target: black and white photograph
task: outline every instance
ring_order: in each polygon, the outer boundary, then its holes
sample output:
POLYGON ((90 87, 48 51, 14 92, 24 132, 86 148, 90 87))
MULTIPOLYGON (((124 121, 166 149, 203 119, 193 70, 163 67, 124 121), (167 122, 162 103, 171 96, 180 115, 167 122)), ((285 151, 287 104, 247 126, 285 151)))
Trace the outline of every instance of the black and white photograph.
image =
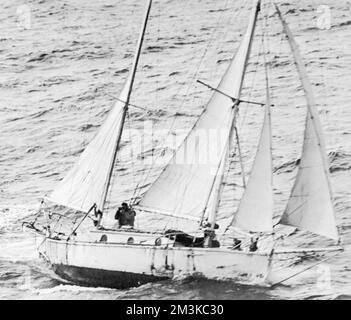
POLYGON ((0 0, 0 23, 0 300, 102 300, 127 301, 128 305, 120 306, 121 314, 137 318, 182 315, 220 316, 231 312, 224 300, 351 300, 351 0, 0 0), (174 301, 165 308, 156 306, 161 300, 174 301))

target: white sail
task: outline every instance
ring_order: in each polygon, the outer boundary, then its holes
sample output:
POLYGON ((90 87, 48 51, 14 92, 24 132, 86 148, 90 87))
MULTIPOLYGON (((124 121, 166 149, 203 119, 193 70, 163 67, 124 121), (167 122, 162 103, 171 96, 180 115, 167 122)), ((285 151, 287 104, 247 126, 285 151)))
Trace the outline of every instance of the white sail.
POLYGON ((65 177, 58 185, 48 198, 52 202, 81 211, 86 212, 95 204, 99 207, 103 206, 104 187, 109 174, 109 169, 113 160, 113 155, 116 142, 119 138, 120 128, 122 124, 123 110, 125 103, 122 101, 126 101, 127 97, 130 79, 124 86, 119 98, 121 101, 116 102, 107 119, 101 127, 98 133, 83 152, 79 159, 65 177))
POLYGON ((326 174, 321 152, 321 147, 319 144, 312 117, 310 112, 308 112, 304 139, 303 150, 296 179, 285 211, 280 222, 284 224, 295 226, 302 230, 306 230, 329 237, 333 239, 338 239, 338 235, 335 221, 333 204, 331 200, 331 196, 328 184, 328 178, 326 174))
MULTIPOLYGON (((227 144, 228 135, 233 121, 233 100, 215 90, 206 108, 185 140, 175 153, 171 161, 139 202, 140 206, 157 210, 189 215, 201 215, 206 207, 223 154, 227 144), (216 141, 209 139, 211 133, 219 134, 221 138, 216 141)), ((217 89, 231 96, 239 99, 247 61, 249 55, 251 42, 255 27, 257 17, 259 1, 255 1, 255 6, 251 15, 248 29, 235 56, 220 83, 217 89)))
POLYGON ((142 26, 137 45, 133 63, 129 76, 120 94, 119 98, 104 124, 101 127, 97 135, 90 143, 81 155, 78 161, 48 198, 55 203, 81 211, 88 212, 94 204, 98 209, 103 210, 112 175, 120 140, 132 90, 139 59, 152 3, 152 0, 148 0, 142 26))
POLYGON ((267 103, 265 107, 265 112, 263 125, 257 151, 252 168, 248 183, 240 202, 234 221, 234 226, 241 229, 253 232, 271 232, 273 227, 272 223, 273 207, 272 174, 271 136, 270 103, 267 96, 267 103))
POLYGON ((328 237, 337 240, 338 236, 335 219, 334 208, 332 200, 332 193, 330 184, 328 160, 326 155, 325 144, 322 129, 311 86, 301 57, 296 43, 288 26, 282 17, 278 7, 276 7, 279 17, 283 25, 283 29, 287 36, 296 64, 307 101, 307 113, 302 154, 296 179, 285 211, 281 219, 281 223, 298 227, 299 229, 308 231, 328 237))

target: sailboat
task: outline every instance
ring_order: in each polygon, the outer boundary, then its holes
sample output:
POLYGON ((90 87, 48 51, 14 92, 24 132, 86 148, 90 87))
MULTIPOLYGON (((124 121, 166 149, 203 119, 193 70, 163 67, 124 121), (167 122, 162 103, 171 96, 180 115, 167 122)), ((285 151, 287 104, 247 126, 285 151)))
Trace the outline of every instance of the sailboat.
MULTIPOLYGON (((274 207, 272 182, 273 178, 270 87, 268 76, 268 61, 265 62, 266 99, 264 103, 242 99, 242 89, 258 18, 261 12, 261 0, 254 0, 247 29, 236 52, 219 84, 216 88, 206 85, 212 90, 212 95, 203 111, 190 131, 159 175, 137 202, 132 204, 137 215, 166 217, 191 223, 197 226, 197 234, 188 234, 174 229, 170 232, 145 230, 136 228, 107 228, 102 225, 87 231, 80 230, 82 223, 97 212, 107 215, 106 200, 111 184, 127 112, 133 90, 133 85, 151 8, 152 0, 148 0, 132 68, 118 99, 96 136, 85 149, 74 166, 44 201, 83 214, 68 233, 56 233, 50 220, 56 211, 49 212, 46 227, 40 227, 36 221, 26 224, 25 228, 35 233, 39 253, 61 277, 79 284, 122 288, 139 285, 149 282, 180 277, 197 276, 218 280, 265 282, 275 256, 285 252, 275 247, 273 216, 274 207), (239 205, 227 227, 219 234, 217 226, 219 203, 223 190, 223 177, 234 141, 238 112, 242 102, 260 105, 264 111, 262 128, 253 165, 239 205), (199 144, 192 143, 199 133, 207 130, 220 130, 225 133, 224 138, 217 141, 215 157, 209 163, 197 161, 200 150, 199 144), (175 160, 184 154, 188 155, 186 163, 175 160)), ((328 165, 322 128, 308 77, 296 43, 289 28, 276 5, 276 10, 292 52, 307 102, 307 111, 303 147, 297 175, 286 208, 281 217, 280 223, 332 239, 337 245, 319 250, 340 250, 338 233, 336 225, 328 165)), ((313 247, 295 251, 313 250, 313 247)))

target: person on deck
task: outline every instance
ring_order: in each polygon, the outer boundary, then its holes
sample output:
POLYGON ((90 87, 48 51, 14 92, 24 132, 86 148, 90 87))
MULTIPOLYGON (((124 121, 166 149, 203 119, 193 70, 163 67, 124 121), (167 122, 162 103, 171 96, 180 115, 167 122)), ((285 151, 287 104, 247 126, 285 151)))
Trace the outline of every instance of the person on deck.
POLYGON ((94 216, 93 220, 94 226, 98 229, 102 228, 101 227, 101 222, 103 214, 101 210, 99 208, 97 211, 95 207, 94 212, 94 216))
POLYGON ((219 226, 216 222, 212 228, 212 225, 207 219, 203 222, 202 227, 204 231, 204 247, 220 247, 220 243, 219 242, 216 238, 215 230, 220 228, 219 227, 219 226))
POLYGON ((242 241, 240 239, 234 238, 233 243, 233 249, 241 251, 241 247, 242 241))
POLYGON ((118 220, 119 224, 119 228, 121 228, 123 226, 129 226, 134 227, 134 222, 136 214, 134 210, 130 207, 129 207, 127 203, 123 202, 121 206, 122 207, 119 207, 115 215, 115 220, 118 220))
POLYGON ((249 250, 250 252, 254 252, 257 251, 258 247, 257 245, 258 241, 258 237, 254 238, 253 236, 251 239, 250 247, 249 245, 249 250))

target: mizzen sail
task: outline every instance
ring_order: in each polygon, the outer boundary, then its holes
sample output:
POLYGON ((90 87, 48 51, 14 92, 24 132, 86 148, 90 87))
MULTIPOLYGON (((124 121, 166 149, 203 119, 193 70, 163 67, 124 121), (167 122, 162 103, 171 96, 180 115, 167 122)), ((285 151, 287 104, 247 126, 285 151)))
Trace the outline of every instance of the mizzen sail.
POLYGON ((100 208, 103 206, 104 189, 109 173, 109 168, 111 167, 116 141, 118 141, 123 117, 124 102, 126 99, 129 86, 129 79, 124 86, 119 97, 121 101, 117 101, 114 107, 111 111, 107 119, 101 127, 98 133, 82 153, 78 161, 58 185, 48 198, 51 202, 81 211, 86 212, 95 204, 100 208))
POLYGON ((283 18, 278 7, 276 6, 277 12, 282 24, 294 57, 307 102, 307 113, 302 154, 295 182, 285 211, 280 222, 283 224, 295 226, 302 230, 308 231, 328 237, 337 240, 338 236, 336 225, 329 174, 329 168, 322 129, 311 85, 307 76, 304 64, 293 36, 287 24, 283 18))
MULTIPOLYGON (((224 152, 227 147, 228 136, 232 126, 234 112, 232 99, 215 90, 204 111, 185 140, 175 153, 170 162, 158 178, 144 195, 139 203, 141 207, 180 214, 199 216, 203 214, 213 189, 215 179, 221 165, 224 152), (211 135, 215 135, 217 137, 211 140, 211 135)), ((252 39, 255 28, 260 1, 256 1, 251 16, 248 29, 244 36, 237 52, 219 85, 218 90, 239 99, 247 62, 249 56, 252 39)))
POLYGON ((83 152, 78 161, 47 199, 55 203, 84 212, 88 212, 94 204, 98 209, 103 210, 115 162, 120 140, 122 135, 124 123, 132 90, 139 59, 152 2, 152 0, 148 0, 143 23, 137 46, 131 71, 117 102, 104 123, 101 127, 98 133, 83 152))

